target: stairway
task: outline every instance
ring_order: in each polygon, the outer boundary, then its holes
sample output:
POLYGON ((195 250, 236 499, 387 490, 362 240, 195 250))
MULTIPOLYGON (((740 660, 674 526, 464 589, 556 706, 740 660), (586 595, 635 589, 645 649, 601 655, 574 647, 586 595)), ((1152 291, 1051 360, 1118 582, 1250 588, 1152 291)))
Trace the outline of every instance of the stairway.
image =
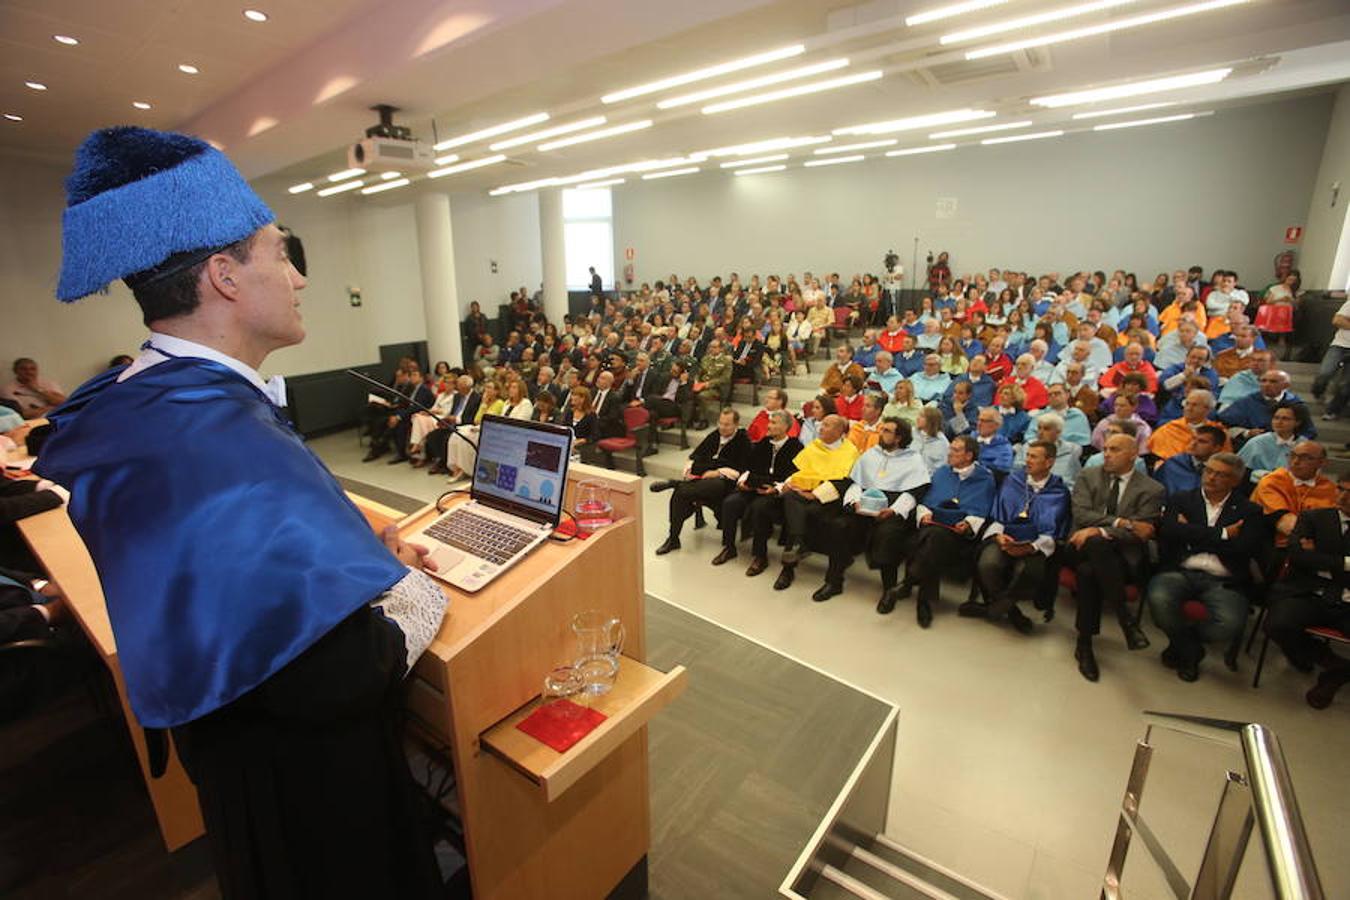
POLYGON ((821 856, 836 859, 835 863, 822 861, 815 882, 804 895, 811 900, 963 900, 1004 900, 1000 896, 881 835, 865 839, 860 846, 839 835, 832 834, 827 840, 830 852, 821 856))

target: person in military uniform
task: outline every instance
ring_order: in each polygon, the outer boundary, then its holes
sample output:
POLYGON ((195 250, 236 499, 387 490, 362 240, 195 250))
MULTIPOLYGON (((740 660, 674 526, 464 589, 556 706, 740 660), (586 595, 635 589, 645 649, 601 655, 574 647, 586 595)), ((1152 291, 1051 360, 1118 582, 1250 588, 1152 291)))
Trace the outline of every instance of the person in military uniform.
POLYGON ((714 339, 700 364, 699 375, 695 388, 698 398, 698 419, 695 423, 695 429, 706 428, 709 420, 707 410, 710 406, 714 409, 720 409, 731 383, 732 359, 725 351, 724 346, 720 340, 714 339))

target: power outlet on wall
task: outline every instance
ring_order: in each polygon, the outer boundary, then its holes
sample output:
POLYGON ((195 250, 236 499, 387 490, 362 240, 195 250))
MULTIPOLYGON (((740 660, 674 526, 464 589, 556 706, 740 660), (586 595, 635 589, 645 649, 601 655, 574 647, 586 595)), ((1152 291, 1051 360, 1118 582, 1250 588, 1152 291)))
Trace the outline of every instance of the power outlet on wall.
POLYGON ((497 260, 490 260, 490 274, 498 274, 499 268, 497 260))
POLYGON ((354 285, 348 287, 349 302, 351 307, 357 308, 362 306, 362 298, 361 289, 354 285))

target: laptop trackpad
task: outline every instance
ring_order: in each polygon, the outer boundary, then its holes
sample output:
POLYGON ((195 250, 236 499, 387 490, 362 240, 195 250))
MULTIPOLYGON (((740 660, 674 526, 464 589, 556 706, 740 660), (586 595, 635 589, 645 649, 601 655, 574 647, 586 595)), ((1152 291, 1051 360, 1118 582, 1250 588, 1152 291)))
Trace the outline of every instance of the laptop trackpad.
POLYGON ((429 554, 429 558, 436 564, 437 572, 443 575, 447 574, 465 560, 466 556, 463 552, 441 544, 429 554))

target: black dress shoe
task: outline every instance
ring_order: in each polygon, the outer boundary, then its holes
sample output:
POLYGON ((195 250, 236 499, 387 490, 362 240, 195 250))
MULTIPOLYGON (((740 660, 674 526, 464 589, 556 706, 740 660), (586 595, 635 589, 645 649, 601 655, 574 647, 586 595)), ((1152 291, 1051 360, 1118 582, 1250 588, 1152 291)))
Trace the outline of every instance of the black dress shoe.
POLYGON ((843 592, 842 584, 826 581, 823 585, 814 592, 812 596, 813 601, 818 602, 824 602, 843 592))
POLYGON ((745 573, 747 577, 753 577, 762 574, 767 568, 768 562, 766 558, 762 557, 752 557, 751 563, 745 573))
POLYGON ((387 465, 394 465, 409 462, 411 458, 407 455, 399 455, 387 461, 387 465))
POLYGON ((786 590, 793 583, 795 576, 795 567, 790 565, 784 565, 773 585, 773 590, 786 590))
POLYGON ((894 594, 894 588, 889 588, 884 590, 876 606, 876 613, 884 615, 891 613, 895 607, 896 601, 894 594))
POLYGON ((649 486, 649 491, 653 493, 657 493, 673 489, 677 486, 678 482, 669 479, 652 482, 649 486))
POLYGON ((655 446, 649 446, 643 453, 644 457, 649 457, 655 455, 659 453, 659 448, 655 446))
POLYGON ((1075 656, 1079 673, 1087 680, 1094 683, 1098 681, 1100 676, 1099 668, 1090 642, 1080 641, 1075 650, 1075 656))
POLYGON ((669 537, 661 545, 657 547, 655 551, 656 555, 664 555, 681 548, 681 543, 679 539, 675 537, 669 537))
POLYGON ((1150 646, 1150 642, 1146 635, 1137 624, 1132 622, 1128 623, 1122 623, 1122 627, 1127 647, 1130 651, 1145 649, 1150 646))
POLYGON ((369 462, 377 459, 384 454, 385 450, 378 450, 372 449, 362 458, 362 462, 369 462))
POLYGON ((930 605, 924 600, 920 599, 917 604, 916 617, 917 622, 921 628, 927 629, 931 626, 933 615, 930 605))
POLYGON ((724 546, 717 556, 712 561, 712 565, 719 566, 736 558, 738 554, 734 547, 724 546))
POLYGON ((1179 679, 1188 683, 1197 681, 1199 676, 1198 659, 1187 659, 1179 664, 1176 669, 1179 679))
POLYGON ((427 474, 430 475, 449 475, 449 469, 441 463, 437 462, 428 467, 427 474))
POLYGON ((1015 631, 1023 635, 1029 635, 1033 632, 1034 626, 1032 620, 1028 617, 1016 606, 1012 606, 1009 611, 1008 616, 1008 621, 1015 631))
POLYGON ((959 616, 971 618, 988 618, 988 609, 987 605, 975 600, 969 600, 959 605, 957 611, 959 616))

